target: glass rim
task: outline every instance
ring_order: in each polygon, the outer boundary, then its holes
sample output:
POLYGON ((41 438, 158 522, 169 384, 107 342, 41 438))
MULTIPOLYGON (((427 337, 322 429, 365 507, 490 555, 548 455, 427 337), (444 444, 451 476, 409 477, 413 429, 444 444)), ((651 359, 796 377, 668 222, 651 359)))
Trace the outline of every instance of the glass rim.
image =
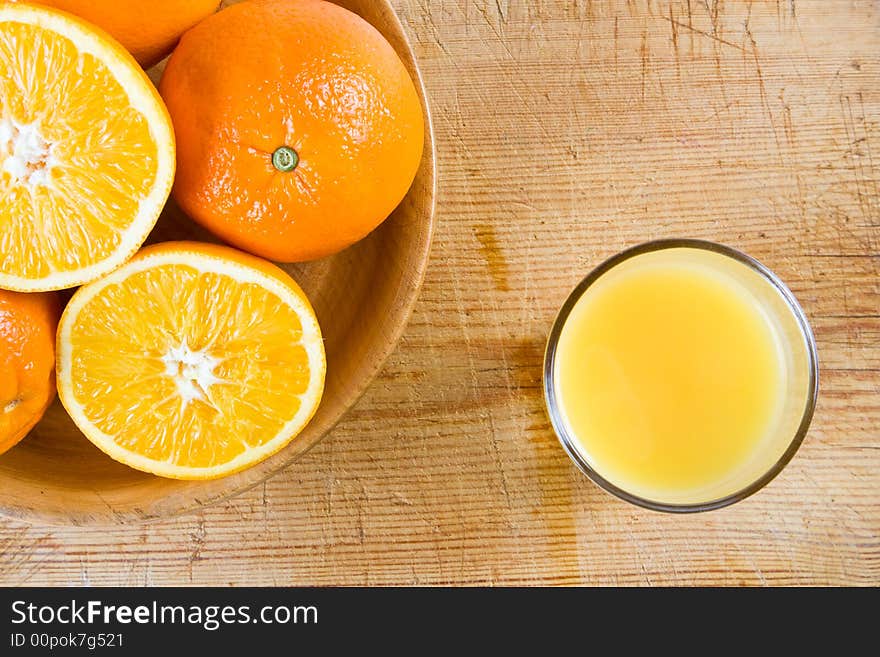
POLYGON ((719 509, 743 500, 762 489, 774 479, 792 459, 804 440, 812 421, 818 397, 819 381, 818 353, 814 335, 805 313, 791 291, 775 273, 754 258, 734 248, 707 240, 684 238, 673 238, 648 241, 626 249, 605 260, 582 279, 569 294, 556 317, 547 340, 543 368, 543 387, 545 406, 555 433, 563 448, 579 470, 601 488, 626 502, 651 510, 669 513, 695 513, 719 509), (748 267, 773 286, 782 297, 797 322, 806 347, 809 363, 809 376, 804 410, 797 428, 785 452, 763 475, 736 492, 707 502, 680 504, 665 503, 635 495, 613 484, 596 471, 576 448, 565 424, 556 395, 555 372, 556 352, 563 327, 575 305, 590 287, 609 271, 632 258, 649 253, 678 248, 687 248, 707 251, 728 257, 748 267))

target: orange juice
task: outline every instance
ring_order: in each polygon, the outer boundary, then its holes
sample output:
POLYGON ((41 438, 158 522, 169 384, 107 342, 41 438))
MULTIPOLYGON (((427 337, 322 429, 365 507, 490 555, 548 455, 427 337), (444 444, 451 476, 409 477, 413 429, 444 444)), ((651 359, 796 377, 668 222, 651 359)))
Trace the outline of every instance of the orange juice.
POLYGON ((704 503, 737 492, 769 469, 785 449, 779 438, 790 397, 789 371, 795 363, 766 294, 756 293, 753 283, 761 279, 745 265, 728 257, 698 249, 678 248, 654 251, 630 258, 597 277, 568 309, 553 353, 553 397, 571 450, 605 481, 639 498, 673 504, 704 503))

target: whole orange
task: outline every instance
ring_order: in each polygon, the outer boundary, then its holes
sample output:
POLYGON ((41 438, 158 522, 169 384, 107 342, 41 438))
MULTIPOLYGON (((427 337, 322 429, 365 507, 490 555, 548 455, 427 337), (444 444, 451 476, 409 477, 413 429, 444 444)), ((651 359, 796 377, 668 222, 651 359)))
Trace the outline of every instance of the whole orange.
POLYGON ((56 330, 60 312, 58 299, 55 293, 23 293, 0 290, 0 453, 7 451, 21 440, 41 418, 55 396, 55 352, 56 330))
POLYGON ((167 65, 159 87, 175 126, 178 166, 173 195, 182 209, 202 225, 235 246, 270 259, 287 262, 308 260, 332 254, 361 239, 384 221, 405 196, 419 167, 424 141, 424 120, 417 90, 398 54, 379 32, 356 14, 323 0, 252 0, 224 9, 185 34, 167 65))
POLYGON ((217 10, 221 0, 27 0, 34 3, 51 6, 73 14, 98 26, 115 38, 130 52, 145 69, 157 63, 171 52, 183 33, 217 10))

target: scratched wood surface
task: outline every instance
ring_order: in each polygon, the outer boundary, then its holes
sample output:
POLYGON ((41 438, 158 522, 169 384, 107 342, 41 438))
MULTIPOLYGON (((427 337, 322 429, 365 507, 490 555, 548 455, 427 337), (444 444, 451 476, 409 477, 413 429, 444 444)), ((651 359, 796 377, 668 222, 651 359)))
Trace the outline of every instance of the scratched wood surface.
POLYGON ((60 529, 0 520, 0 584, 279 584, 880 584, 880 69, 880 4, 871 1, 597 0, 520 2, 512 0, 395 0, 425 72, 437 129, 440 179, 439 226, 428 276, 409 328, 383 373, 350 415, 325 441, 282 474, 237 498, 189 517, 116 529, 60 529), (821 351, 821 397, 811 432, 793 462, 767 489, 735 507, 707 514, 675 518, 633 508, 602 492, 574 470, 545 419, 540 388, 542 349, 555 312, 572 286, 599 261, 626 246, 661 236, 691 236, 723 241, 757 256, 789 282, 811 319, 821 351))

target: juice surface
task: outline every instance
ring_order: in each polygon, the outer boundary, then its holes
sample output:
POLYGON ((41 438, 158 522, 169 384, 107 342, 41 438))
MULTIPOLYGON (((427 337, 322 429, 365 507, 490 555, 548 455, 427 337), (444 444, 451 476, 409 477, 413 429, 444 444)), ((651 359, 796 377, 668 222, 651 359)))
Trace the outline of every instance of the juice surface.
POLYGON ((677 257, 654 260, 640 256, 606 273, 590 286, 571 311, 562 330, 556 352, 555 381, 560 410, 579 451, 601 476, 630 493, 656 501, 700 496, 700 491, 739 490, 738 476, 774 428, 784 401, 785 385, 784 359, 776 329, 747 288, 728 274, 703 262, 690 262, 685 249, 677 257))

